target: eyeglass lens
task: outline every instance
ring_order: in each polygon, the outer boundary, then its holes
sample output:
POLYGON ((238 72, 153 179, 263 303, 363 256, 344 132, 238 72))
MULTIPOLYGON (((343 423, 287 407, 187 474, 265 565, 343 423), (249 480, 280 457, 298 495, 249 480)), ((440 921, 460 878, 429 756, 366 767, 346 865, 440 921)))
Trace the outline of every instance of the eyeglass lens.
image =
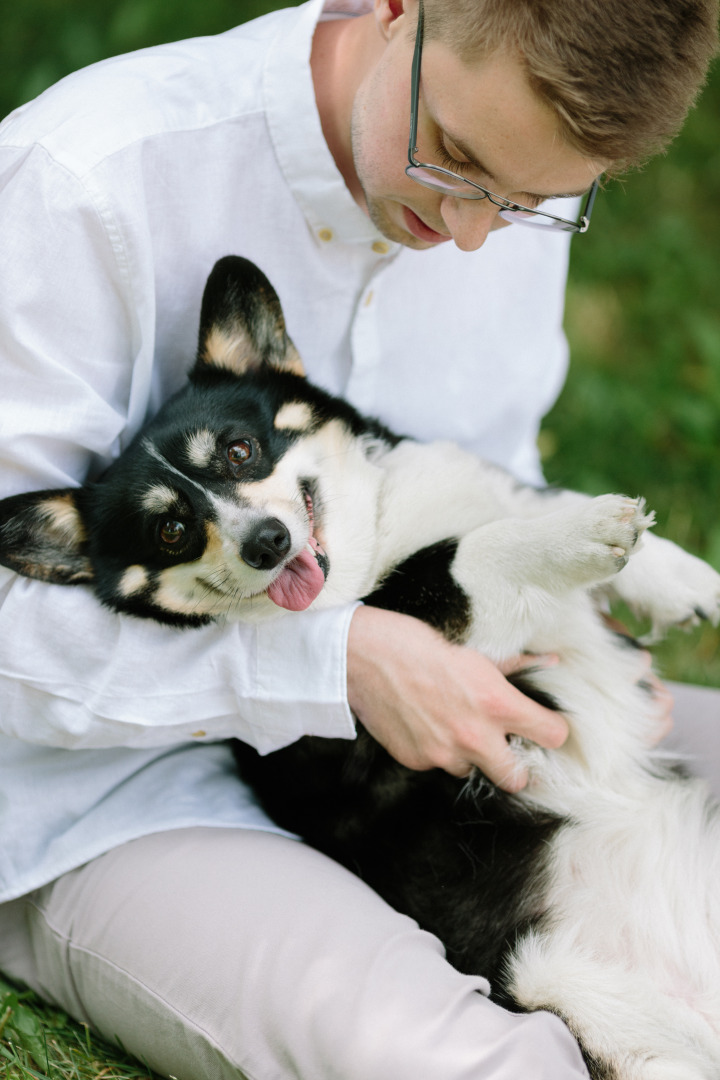
MULTIPOLYGON (((477 201, 490 197, 478 188, 472 187, 461 178, 454 179, 451 175, 421 165, 406 168, 406 172, 413 180, 425 187, 442 193, 477 201)), ((539 212, 529 210, 513 210, 502 206, 499 211, 499 216, 510 223, 557 229, 561 231, 572 230, 573 226, 539 212)))

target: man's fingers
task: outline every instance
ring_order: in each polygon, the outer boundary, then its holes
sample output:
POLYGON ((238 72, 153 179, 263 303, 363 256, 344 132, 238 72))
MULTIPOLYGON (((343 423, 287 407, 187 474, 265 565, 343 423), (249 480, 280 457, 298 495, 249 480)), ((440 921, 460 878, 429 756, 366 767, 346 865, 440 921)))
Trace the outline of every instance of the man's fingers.
POLYGON ((537 654, 523 653, 503 660, 498 665, 498 669, 506 676, 543 669, 557 665, 559 661, 557 654, 537 654))
MULTIPOLYGON (((525 787, 528 781, 527 768, 516 755, 506 737, 494 739, 490 746, 486 746, 481 760, 476 761, 477 766, 496 786, 510 793, 517 793, 525 787)), ((535 707, 540 712, 533 712, 531 716, 509 723, 508 734, 514 734, 548 749, 555 749, 563 745, 569 734, 569 729, 566 719, 561 715, 550 711, 525 698, 524 700, 535 707)))
POLYGON ((506 740, 493 746, 494 753, 480 766, 481 770, 496 786, 509 793, 517 793, 525 787, 528 781, 527 769, 521 763, 506 740))
POLYGON ((561 713, 545 707, 513 687, 512 711, 508 716, 505 723, 507 733, 517 735, 548 749, 556 749, 563 745, 569 735, 569 727, 566 719, 561 713))
MULTIPOLYGON (((525 787, 528 781, 527 769, 515 753, 505 737, 501 742, 494 742, 491 748, 493 752, 487 755, 479 766, 488 778, 500 788, 510 793, 517 793, 525 787)), ((508 733, 517 735, 547 749, 555 749, 563 745, 569 733, 567 721, 561 716, 531 702, 539 711, 526 718, 510 723, 508 733)))
MULTIPOLYGON (((524 736, 544 748, 549 749, 557 749, 563 745, 569 736, 569 726, 565 717, 561 714, 544 710, 542 715, 533 723, 532 730, 524 736)), ((523 732, 514 732, 519 735, 523 732)))

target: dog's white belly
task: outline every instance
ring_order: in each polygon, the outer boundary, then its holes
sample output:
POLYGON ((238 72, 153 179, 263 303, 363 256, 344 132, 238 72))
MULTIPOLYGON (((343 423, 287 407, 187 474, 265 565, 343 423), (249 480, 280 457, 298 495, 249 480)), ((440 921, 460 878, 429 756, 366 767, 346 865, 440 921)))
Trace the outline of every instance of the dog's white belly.
POLYGON ((586 1050, 614 1063, 621 1080, 671 1077, 675 1080, 716 1080, 720 1073, 720 902, 720 824, 714 809, 710 822, 704 786, 700 781, 661 781, 648 777, 631 785, 632 795, 578 788, 568 791, 568 803, 575 802, 574 822, 562 828, 551 845, 547 925, 521 942, 511 961, 511 992, 524 1006, 557 1011, 581 1037, 586 1050))

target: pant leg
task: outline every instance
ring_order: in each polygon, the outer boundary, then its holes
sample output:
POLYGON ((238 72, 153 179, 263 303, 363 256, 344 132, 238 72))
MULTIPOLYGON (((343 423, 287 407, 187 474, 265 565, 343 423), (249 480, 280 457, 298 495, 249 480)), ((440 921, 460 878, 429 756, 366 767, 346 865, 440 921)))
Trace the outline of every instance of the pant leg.
POLYGON ((117 849, 23 899, 0 907, 0 967, 139 1057, 161 1073, 185 1080, 514 1080, 578 1080, 588 1077, 573 1039, 558 1018, 544 1013, 514 1017, 483 997, 484 980, 459 974, 445 961, 439 941, 390 908, 353 875, 301 843, 268 833, 220 829, 190 829, 148 836, 117 849))
POLYGON ((715 795, 720 797, 720 690, 684 684, 668 683, 674 698, 674 728, 661 746, 683 756, 692 772, 708 780, 715 795))

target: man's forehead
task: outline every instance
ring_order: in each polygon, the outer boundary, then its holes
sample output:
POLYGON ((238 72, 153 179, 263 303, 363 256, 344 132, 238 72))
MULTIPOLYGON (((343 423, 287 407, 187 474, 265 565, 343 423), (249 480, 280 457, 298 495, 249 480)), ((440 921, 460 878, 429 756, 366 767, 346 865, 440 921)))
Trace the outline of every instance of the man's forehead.
POLYGON ((524 191, 547 197, 560 197, 584 193, 609 164, 587 158, 563 138, 558 119, 552 109, 532 89, 520 56, 512 51, 494 52, 470 64, 462 60, 444 43, 432 39, 423 49, 421 73, 421 94, 431 119, 459 151, 483 174, 488 186, 495 186, 500 194, 524 191))

